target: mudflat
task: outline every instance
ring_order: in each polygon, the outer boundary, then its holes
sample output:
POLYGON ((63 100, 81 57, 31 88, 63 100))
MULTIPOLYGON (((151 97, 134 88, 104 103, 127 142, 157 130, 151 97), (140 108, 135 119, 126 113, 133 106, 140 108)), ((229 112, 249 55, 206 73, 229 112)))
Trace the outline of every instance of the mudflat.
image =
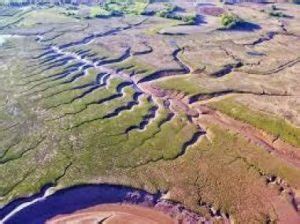
POLYGON ((46 222, 48 224, 82 223, 89 224, 97 223, 101 223, 114 224, 125 223, 125 219, 127 224, 137 224, 141 223, 146 224, 157 224, 161 223, 168 224, 173 224, 176 222, 172 218, 160 212, 153 209, 145 208, 144 207, 131 205, 108 204, 94 207, 76 212, 70 215, 64 215, 56 217, 46 222))

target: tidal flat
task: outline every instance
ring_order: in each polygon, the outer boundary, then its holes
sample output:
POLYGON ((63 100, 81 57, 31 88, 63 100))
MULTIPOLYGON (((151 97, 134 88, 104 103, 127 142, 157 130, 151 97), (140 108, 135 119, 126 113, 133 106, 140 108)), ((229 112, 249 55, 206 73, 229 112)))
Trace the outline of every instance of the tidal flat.
POLYGON ((126 220, 149 223, 269 223, 300 224, 300 8, 298 2, 220 2, 214 1, 204 2, 178 0, 170 1, 77 1, 20 1, 0 2, 0 223, 8 224, 75 223, 115 223, 126 220))

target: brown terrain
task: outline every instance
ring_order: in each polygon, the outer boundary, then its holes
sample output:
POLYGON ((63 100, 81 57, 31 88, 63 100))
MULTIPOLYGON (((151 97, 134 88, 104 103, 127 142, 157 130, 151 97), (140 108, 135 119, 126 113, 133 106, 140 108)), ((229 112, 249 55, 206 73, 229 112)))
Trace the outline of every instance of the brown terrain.
POLYGON ((145 208, 140 206, 126 205, 117 205, 109 204, 107 205, 102 205, 78 211, 70 215, 62 215, 54 218, 46 222, 46 224, 101 224, 99 223, 106 224, 143 224, 175 224, 176 222, 166 215, 161 212, 149 208, 145 208))

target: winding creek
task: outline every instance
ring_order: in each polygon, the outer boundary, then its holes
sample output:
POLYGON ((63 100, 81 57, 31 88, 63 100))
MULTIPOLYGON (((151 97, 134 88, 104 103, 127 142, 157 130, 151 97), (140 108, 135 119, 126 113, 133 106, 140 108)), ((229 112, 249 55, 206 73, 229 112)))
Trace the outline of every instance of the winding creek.
MULTIPOLYGON (((174 132, 183 134, 184 141, 175 143, 178 150, 170 163, 154 176, 149 176, 150 183, 167 168, 176 167, 171 174, 182 171, 181 178, 167 178, 166 191, 153 193, 147 192, 140 181, 139 189, 123 185, 101 183, 64 186, 60 180, 72 164, 72 159, 65 168, 63 174, 54 180, 52 185, 47 185, 32 195, 28 194, 22 199, 17 196, 32 179, 25 180, 22 186, 13 185, 7 193, 8 184, 0 187, 4 189, 0 211, 0 224, 44 224, 89 223, 188 224, 233 223, 246 214, 253 218, 256 210, 263 216, 265 223, 278 222, 282 219, 284 223, 299 222, 300 203, 297 189, 293 184, 298 185, 296 174, 291 173, 291 177, 274 169, 271 162, 270 168, 255 160, 256 153, 268 162, 275 157, 285 167, 300 167, 300 157, 296 147, 281 140, 281 136, 274 136, 255 126, 229 114, 209 103, 227 96, 234 96, 257 97, 295 97, 295 84, 280 89, 272 76, 280 76, 280 80, 290 79, 294 81, 294 77, 285 71, 299 62, 300 58, 290 53, 285 59, 274 53, 277 48, 284 53, 283 40, 287 46, 289 41, 299 40, 299 36, 289 32, 290 27, 283 18, 278 20, 280 30, 272 31, 275 24, 265 33, 259 32, 250 36, 230 34, 229 42, 227 35, 218 36, 218 30, 206 34, 206 28, 194 39, 191 32, 174 32, 167 27, 152 28, 156 21, 151 21, 132 33, 127 31, 142 24, 151 17, 144 16, 137 23, 129 24, 135 20, 128 20, 99 24, 88 21, 86 25, 77 23, 47 23, 46 30, 43 22, 38 25, 11 32, 18 21, 5 25, 9 35, 0 35, 0 44, 10 55, 20 46, 9 39, 14 38, 31 38, 23 43, 33 44, 27 47, 33 50, 27 55, 25 45, 17 59, 24 59, 29 71, 25 68, 20 81, 10 83, 22 86, 21 94, 39 102, 35 112, 42 113, 41 120, 52 122, 65 133, 83 133, 86 127, 98 128, 88 124, 98 120, 104 133, 107 125, 118 125, 119 130, 107 130, 109 136, 118 144, 131 143, 141 136, 141 143, 134 142, 132 156, 138 155, 141 159, 119 167, 123 169, 133 169, 162 160, 170 160, 164 153, 156 155, 156 145, 147 144, 153 139, 165 138, 167 131, 174 127, 174 132), (244 139, 258 151, 241 149, 239 139, 234 137, 234 144, 227 145, 227 139, 215 138, 219 132, 209 130, 212 125, 244 139), (191 162, 180 158, 205 135, 211 144, 202 151, 197 153, 191 162), (187 75, 187 91, 183 88, 176 89, 168 78, 187 75), (210 150, 222 144, 233 152, 222 157, 223 151, 210 150), (156 222, 142 222, 151 214, 156 216, 156 222), (245 82, 241 83, 235 77, 241 78, 237 73, 245 74, 245 82), (271 213, 263 208, 265 204, 273 208, 271 213), (173 85, 156 84, 160 79, 173 85), (152 153, 142 158, 143 149, 152 153), (199 75, 199 89, 193 90, 199 75), (195 169, 182 169, 186 165, 192 167, 195 163, 195 169), (179 127, 189 123, 190 130, 179 127), (171 222, 164 222, 161 216, 166 216, 171 222), (273 75, 267 79, 259 78, 263 75, 273 75), (102 32, 94 32, 100 24, 102 32), (131 222, 134 216, 139 216, 138 221, 131 222), (213 188, 212 193, 206 194, 208 188, 213 188), (112 37, 109 43, 104 37, 112 37), (77 37, 76 32, 85 32, 77 37), (273 67, 273 60, 279 61, 273 67), (199 59, 201 66, 195 65, 199 59), (182 115, 186 115, 186 119, 180 119, 182 115), (295 39, 286 39, 289 35, 295 39), (190 197, 196 197, 192 203, 190 197), (264 85, 257 85, 261 80, 264 85), (191 37, 183 39, 186 34, 191 37), (131 40, 131 36, 138 37, 131 40), (268 70, 262 69, 265 65, 268 70)), ((31 150, 46 152, 46 148, 34 146, 19 152, 19 140, 11 151, 17 155, 11 159, 8 152, 11 147, 4 150, 3 162, 19 159, 31 150)), ((119 154, 126 159, 130 148, 126 145, 119 154)), ((39 145, 45 139, 54 142, 52 132, 35 144, 39 145)), ((118 145, 109 154, 119 156, 118 145)), ((78 146, 74 139, 74 149, 84 147, 85 142, 78 146)), ((9 127, 18 127, 14 122, 8 122, 9 127)), ((107 135, 101 133, 99 142, 107 135)), ((112 164, 119 165, 113 157, 112 164)), ((36 158, 41 163, 45 161, 41 158, 36 158)), ((15 97, 8 96, 7 102, 15 97)), ((12 181, 18 180, 19 173, 12 181)), ((2 178, 9 184, 10 179, 2 178)), ((5 60, 8 55, 1 54, 5 60)), ((262 27, 265 31, 265 20, 262 27)))
MULTIPOLYGON (((46 222, 56 216, 64 214, 69 214, 98 205, 112 204, 121 203, 135 205, 141 207, 152 208, 172 217, 176 217, 180 216, 182 220, 187 220, 183 223, 212 223, 211 221, 187 209, 182 205, 165 199, 162 193, 151 194, 142 190, 138 190, 130 187, 104 184, 88 185, 81 185, 59 190, 52 186, 45 186, 39 193, 29 197, 17 199, 0 209, 0 224, 13 224, 20 223, 41 224, 46 222)), ((126 74, 121 71, 116 71, 105 66, 115 61, 95 61, 87 59, 79 52, 72 52, 65 49, 70 46, 57 46, 51 45, 45 47, 45 52, 37 57, 39 59, 44 59, 43 63, 47 66, 46 70, 67 65, 73 62, 79 63, 74 68, 71 66, 68 70, 63 73, 44 78, 47 82, 47 78, 62 79, 69 75, 68 80, 63 83, 72 82, 85 75, 88 69, 92 68, 101 71, 97 76, 95 81, 85 86, 79 86, 78 88, 91 87, 78 98, 80 98, 93 91, 97 88, 104 87, 112 76, 116 76, 124 79, 124 82, 120 84, 116 87, 116 93, 113 95, 98 101, 97 104, 103 103, 117 97, 123 97, 125 86, 131 86, 136 90, 131 101, 116 109, 103 117, 108 119, 117 116, 122 110, 129 110, 134 106, 139 104, 139 99, 142 95, 146 95, 149 101, 153 103, 152 94, 145 89, 140 83, 150 81, 175 73, 186 74, 191 70, 181 62, 178 56, 182 49, 178 48, 173 53, 175 60, 179 65, 180 69, 158 71, 141 80, 134 80, 126 74)), ((159 108, 155 104, 144 117, 142 122, 136 126, 129 127, 126 131, 126 134, 135 129, 143 130, 154 119, 159 108)), ((211 218, 216 218, 229 219, 227 217, 208 205, 204 207, 211 213, 211 218)), ((200 136, 203 132, 196 132, 193 136, 191 140, 184 144, 183 149, 183 153, 189 145, 194 143, 200 136)), ((123 60, 131 55, 129 48, 121 58, 115 60, 123 60)), ((41 43, 43 36, 39 35, 35 40, 41 43)), ((172 119, 175 113, 172 112, 166 120, 172 119)), ((85 44, 89 43, 94 37, 86 39, 85 44)), ((75 44, 82 44, 80 42, 75 44)))

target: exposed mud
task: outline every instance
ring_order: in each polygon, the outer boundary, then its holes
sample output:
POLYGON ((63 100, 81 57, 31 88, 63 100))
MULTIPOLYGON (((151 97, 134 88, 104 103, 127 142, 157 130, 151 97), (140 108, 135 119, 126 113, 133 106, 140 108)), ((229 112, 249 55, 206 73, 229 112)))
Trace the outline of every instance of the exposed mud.
POLYGON ((110 205, 106 205, 96 206, 91 208, 78 211, 70 215, 61 215, 54 218, 45 222, 48 224, 62 224, 68 222, 87 222, 91 224, 93 223, 97 224, 102 223, 109 223, 113 224, 115 223, 119 223, 125 220, 128 224, 131 223, 156 224, 162 223, 169 224, 173 224, 176 222, 172 220, 172 218, 167 216, 162 213, 152 209, 131 205, 114 204, 110 205))

